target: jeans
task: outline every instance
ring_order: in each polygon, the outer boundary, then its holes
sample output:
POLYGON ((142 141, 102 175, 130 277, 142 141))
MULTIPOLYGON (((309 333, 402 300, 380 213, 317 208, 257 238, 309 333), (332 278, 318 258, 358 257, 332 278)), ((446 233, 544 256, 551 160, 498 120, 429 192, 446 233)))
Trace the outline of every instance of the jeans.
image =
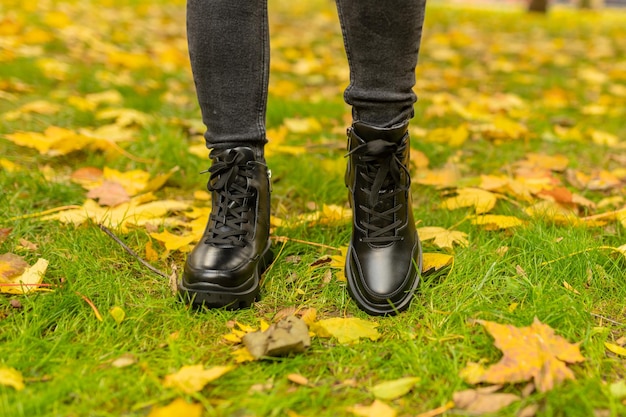
MULTIPOLYGON (((265 118, 269 73, 269 38, 267 8, 267 0, 187 0, 187 31, 191 65, 203 121, 207 128, 205 136, 209 149, 242 145, 263 145, 266 141, 265 118)), ((417 99, 412 89, 415 83, 415 74, 424 17, 425 0, 336 0, 350 71, 350 83, 345 91, 344 99, 352 108, 353 120, 382 128, 395 126, 413 117, 413 105, 417 99)))

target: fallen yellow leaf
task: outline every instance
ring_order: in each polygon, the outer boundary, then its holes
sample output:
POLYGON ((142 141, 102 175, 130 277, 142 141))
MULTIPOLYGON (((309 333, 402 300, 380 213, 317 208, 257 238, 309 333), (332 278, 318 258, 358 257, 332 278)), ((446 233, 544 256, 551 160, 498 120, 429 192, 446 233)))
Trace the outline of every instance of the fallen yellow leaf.
POLYGON ((192 366, 183 366, 180 370, 173 374, 168 375, 164 378, 163 385, 168 388, 176 388, 188 394, 192 394, 203 389, 205 385, 217 379, 228 372, 235 368, 232 366, 215 366, 211 368, 205 369, 203 365, 194 365, 192 366))
POLYGON ((472 224, 484 226, 488 230, 492 230, 505 229, 520 226, 524 224, 524 221, 518 218, 513 216, 499 215, 488 215, 476 216, 471 218, 471 222, 472 224))
POLYGON ((415 385, 420 379, 419 377, 406 377, 395 380, 387 381, 378 384, 369 389, 370 391, 376 398, 386 400, 393 400, 403 396, 412 390, 415 385))
POLYGON ((195 417, 201 417, 203 413, 203 408, 201 404, 189 403, 182 398, 178 398, 166 406, 153 408, 147 417, 170 417, 174 416, 195 417))
POLYGON ((29 292, 38 290, 37 285, 41 283, 42 281, 48 266, 48 261, 40 257, 34 265, 24 269, 23 273, 14 277, 7 283, 16 285, 8 285, 0 286, 0 293, 17 294, 24 294, 29 292))
POLYGON ((450 255, 439 253, 423 253, 422 258, 422 274, 426 274, 430 272, 435 272, 441 269, 452 265, 454 261, 454 257, 450 255))
POLYGON ((476 214, 483 214, 492 210, 497 202, 497 195, 491 192, 477 188, 468 187, 459 189, 456 196, 446 199, 441 203, 441 207, 444 209, 452 210, 460 208, 470 207, 474 206, 476 214))
POLYGON ((348 408, 348 411, 358 416, 363 417, 394 417, 398 414, 394 409, 385 403, 378 400, 375 400, 372 404, 368 406, 360 405, 356 405, 348 408))
POLYGON ((14 368, 2 367, 0 370, 0 385, 6 386, 10 386, 19 391, 25 388, 23 380, 22 374, 14 368))
POLYGON ((613 343, 605 342, 604 344, 607 349, 612 352, 620 356, 626 357, 626 348, 623 347, 613 343))
POLYGON ((255 358, 245 346, 243 347, 238 349, 232 352, 231 353, 231 354, 234 358, 236 363, 242 363, 256 360, 255 358))
POLYGON ((184 252, 190 250, 189 246, 192 242, 197 241, 198 237, 193 234, 180 235, 176 235, 166 230, 162 232, 158 233, 154 232, 149 235, 154 239, 164 244, 166 249, 170 251, 175 251, 180 250, 184 252))
POLYGON ((335 337, 341 344, 347 344, 358 343, 361 338, 368 338, 373 341, 379 340, 380 335, 376 329, 379 325, 374 322, 368 321, 358 318, 330 318, 313 323, 311 329, 318 337, 335 337))
POLYGON ((119 324, 123 322, 126 316, 125 312, 122 308, 118 306, 113 306, 109 311, 109 313, 113 318, 117 324, 119 324))

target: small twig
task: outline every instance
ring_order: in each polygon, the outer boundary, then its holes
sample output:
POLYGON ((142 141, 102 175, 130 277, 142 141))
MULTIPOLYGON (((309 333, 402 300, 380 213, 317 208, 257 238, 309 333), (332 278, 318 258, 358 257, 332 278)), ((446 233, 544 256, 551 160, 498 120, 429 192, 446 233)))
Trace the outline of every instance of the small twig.
POLYGON ((140 262, 149 269, 155 273, 169 280, 170 279, 168 275, 153 266, 138 255, 129 247, 124 243, 109 229, 105 226, 99 222, 98 227, 108 235, 115 241, 128 253, 140 262))
POLYGON ((466 216, 459 221, 453 225, 447 228, 447 230, 453 230, 460 225, 466 221, 471 217, 468 216, 466 216))
POLYGON ((589 314, 594 317, 599 318, 601 319, 617 325, 624 326, 625 324, 611 319, 601 315, 595 313, 591 313, 591 311, 589 314))
POLYGON ((112 141, 107 141, 108 145, 126 157, 134 161, 144 163, 153 163, 156 161, 152 159, 147 159, 134 156, 112 141))
POLYGON ((336 251, 341 252, 341 249, 331 246, 319 243, 302 240, 288 237, 286 236, 272 236, 271 238, 276 241, 279 242, 288 242, 288 241, 305 244, 308 245, 315 246, 327 249, 335 250, 336 251))

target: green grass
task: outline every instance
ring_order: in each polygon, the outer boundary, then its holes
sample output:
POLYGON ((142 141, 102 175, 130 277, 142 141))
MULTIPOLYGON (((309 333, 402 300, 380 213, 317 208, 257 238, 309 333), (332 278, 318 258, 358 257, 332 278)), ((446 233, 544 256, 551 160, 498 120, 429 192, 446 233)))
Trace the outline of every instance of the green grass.
MULTIPOLYGON (((349 416, 348 407, 373 401, 368 388, 382 381, 413 375, 421 378, 410 394, 389 403, 403 416, 412 416, 446 404, 455 392, 469 387, 458 375, 469 361, 493 363, 502 356, 485 330, 469 322, 477 318, 523 327, 538 318, 571 342, 580 342, 586 362, 571 367, 577 377, 547 393, 534 393, 496 415, 511 416, 528 404, 540 405, 538 416, 591 416, 595 410, 607 410, 610 416, 626 416, 626 405, 611 396, 607 385, 626 378, 626 359, 606 352, 604 344, 626 335, 626 258, 598 247, 626 244, 625 228, 615 220, 602 227, 566 226, 535 220, 511 231, 487 231, 464 221, 470 210, 441 211, 442 192, 434 188, 413 184, 414 213, 421 225, 453 227, 469 234, 469 246, 455 249, 453 269, 426 276, 410 309, 397 317, 368 319, 348 296, 345 284, 335 279, 324 283, 325 268, 310 270, 309 264, 332 251, 294 241, 274 245, 277 259, 263 281, 262 300, 251 309, 240 311, 191 311, 171 294, 167 281, 147 270, 94 224, 75 227, 18 216, 85 201, 85 191, 66 178, 73 170, 85 166, 143 169, 155 175, 180 166, 158 197, 191 199, 194 191, 204 189, 208 161, 189 154, 188 147, 202 140, 171 120, 199 118, 187 63, 181 60, 175 70, 161 71, 157 65, 135 71, 109 67, 97 50, 81 62, 75 52, 89 50, 69 43, 60 30, 50 29, 54 37, 44 48, 47 57, 72 64, 66 79, 50 79, 37 65, 38 56, 18 56, 0 64, 0 83, 11 98, 0 98, 0 135, 17 131, 43 131, 49 124, 76 129, 106 124, 89 113, 64 104, 68 95, 118 89, 125 101, 117 106, 134 108, 155 116, 149 124, 137 129, 136 141, 123 147, 135 157, 155 160, 148 164, 111 153, 80 151, 61 157, 49 157, 0 139, 0 156, 23 167, 19 172, 0 171, 0 227, 14 229, 0 251, 21 254, 32 265, 40 256, 51 262, 44 282, 63 285, 53 291, 0 297, 0 366, 18 369, 27 381, 22 392, 0 385, 0 416, 147 416, 153 406, 162 406, 182 395, 162 385, 162 378, 187 364, 232 365, 231 346, 221 340, 232 320, 255 325, 287 307, 314 307, 321 318, 351 315, 378 322, 381 339, 348 346, 316 337, 306 354, 241 365, 187 400, 203 404, 205 416, 285 416, 290 410, 304 416, 349 416), (1 115, 39 98, 65 105, 60 113, 5 120, 1 115), (134 354, 138 362, 126 368, 111 367, 111 361, 126 353, 134 354), (114 306, 123 307, 127 318, 118 325, 107 312, 114 306), (286 378, 291 372, 307 376, 310 386, 296 386, 286 378), (184 99, 180 104, 162 99, 173 84, 184 99), (97 71, 130 77, 131 85, 102 76, 97 71), (63 180, 47 181, 40 168, 48 166, 63 180), (81 295, 89 298, 104 316, 101 323, 81 295), (20 238, 38 244, 35 252, 21 248, 20 238), (576 295, 563 286, 564 280, 580 292, 576 295), (15 298, 23 305, 19 310, 10 305, 15 298)), ((602 147, 591 142, 554 139, 553 128, 556 118, 568 118, 582 133, 592 127, 626 139, 624 95, 613 93, 626 85, 624 71, 626 14, 614 11, 594 14, 555 9, 548 17, 527 16, 521 12, 429 7, 418 73, 418 102, 414 125, 429 130, 468 122, 456 113, 427 116, 437 94, 447 92, 469 106, 478 95, 516 94, 527 103, 527 112, 516 117, 532 133, 527 140, 491 141, 476 133, 458 149, 414 137, 412 147, 425 153, 435 169, 451 159, 463 164, 464 181, 484 174, 508 173, 508 167, 530 152, 566 154, 572 168, 586 172, 619 168, 621 148, 602 147), (543 93, 552 88, 569 93, 569 101, 560 108, 547 105, 543 93), (604 83, 581 80, 580 71, 591 67, 608 76, 604 83), (607 114, 584 115, 583 106, 609 100, 607 114), (451 62, 441 58, 442 47, 457 54, 451 62), (550 60, 557 52, 569 61, 564 66, 550 60), (494 63, 500 60, 513 66, 507 72, 494 63)), ((343 182, 345 107, 340 93, 347 83, 341 37, 332 3, 319 0, 290 8, 293 2, 274 2, 271 17, 277 46, 272 61, 290 68, 311 50, 324 65, 301 77, 276 69, 272 75, 272 86, 288 80, 299 87, 289 94, 274 89, 269 101, 268 128, 278 128, 285 118, 314 117, 325 127, 322 133, 288 136, 289 145, 314 145, 299 157, 277 154, 267 157, 273 172, 273 208, 276 215, 285 217, 310 211, 309 202, 345 205, 347 196, 343 182), (317 39, 293 36, 310 23, 318 32, 317 39)), ((119 16, 128 32, 120 48, 145 50, 145 34, 161 41, 183 41, 184 5, 150 6, 136 1, 119 16), (170 39, 147 23, 168 22, 176 27, 170 39), (132 29, 133 10, 139 10, 144 23, 132 29)), ((278 227, 275 235, 338 247, 348 244, 350 225, 278 227)), ((120 238, 140 254, 150 238, 145 229, 134 229, 120 238)), ((21 22, 34 22, 46 31, 45 9, 16 12, 21 22)), ((164 272, 183 265, 185 254, 175 252, 154 263, 164 272)), ((495 213, 521 216, 525 203, 499 201, 495 213)), ((624 183, 607 192, 577 191, 596 202, 607 196, 624 196, 624 183)), ((86 6, 69 2, 62 9, 79 14, 86 6)), ((122 35, 109 27, 102 33, 105 42, 122 35)), ((524 383, 505 386, 505 392, 520 393, 524 383)), ((107 20, 117 9, 105 5, 107 20)), ((426 242, 425 251, 444 251, 426 242)), ((83 27, 96 24, 87 16, 83 27)), ((448 416, 465 414, 448 410, 448 416)))

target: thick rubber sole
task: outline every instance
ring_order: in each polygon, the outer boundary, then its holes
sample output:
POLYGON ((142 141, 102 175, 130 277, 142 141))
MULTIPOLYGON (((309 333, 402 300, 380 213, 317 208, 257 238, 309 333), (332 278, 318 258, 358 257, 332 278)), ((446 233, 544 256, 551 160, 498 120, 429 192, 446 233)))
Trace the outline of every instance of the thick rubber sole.
POLYGON ((241 291, 231 288, 214 285, 208 290, 200 289, 185 285, 184 278, 178 283, 178 294, 183 301, 190 304, 195 308, 208 308, 212 309, 223 308, 229 310, 237 310, 251 307, 252 304, 260 299, 260 279, 262 275, 272 262, 273 255, 268 242, 268 246, 260 257, 254 272, 240 287, 246 289, 241 291))
POLYGON ((372 316, 390 316, 395 315, 409 308, 410 304, 421 281, 421 274, 423 262, 422 255, 421 243, 418 239, 418 245, 417 276, 411 288, 406 291, 403 298, 394 303, 389 300, 385 303, 374 303, 367 299, 358 289, 355 281, 360 279, 352 270, 350 263, 351 254, 353 249, 349 247, 346 259, 345 273, 348 283, 348 290, 349 294, 361 310, 372 316))

